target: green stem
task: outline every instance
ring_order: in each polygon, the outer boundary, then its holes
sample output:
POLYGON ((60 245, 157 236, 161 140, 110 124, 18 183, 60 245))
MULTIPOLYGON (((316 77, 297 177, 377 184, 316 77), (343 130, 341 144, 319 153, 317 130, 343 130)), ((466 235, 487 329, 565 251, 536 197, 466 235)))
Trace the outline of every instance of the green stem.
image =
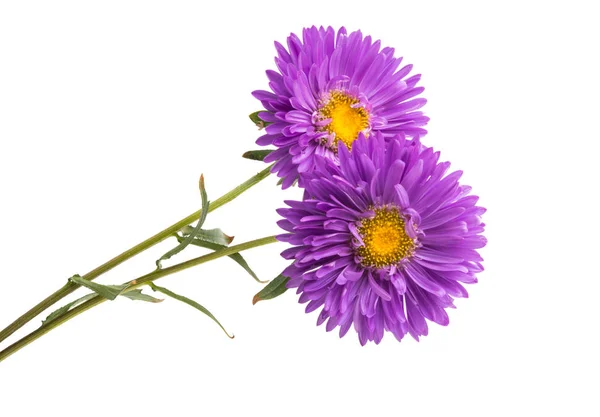
MULTIPOLYGON (((98 267, 82 276, 85 279, 91 281, 127 260, 153 246, 171 236, 185 226, 199 219, 201 210, 195 212, 170 226, 98 267)), ((69 281, 69 282, 29 310, 0 332, 0 343, 11 335, 42 312, 73 292, 81 286, 69 281)), ((271 166, 269 166, 243 183, 233 189, 209 204, 209 213, 231 201, 247 190, 261 181, 269 175, 271 166)))
MULTIPOLYGON (((148 284, 158 279, 206 262, 253 248, 277 242, 275 236, 269 236, 222 249, 160 270, 156 270, 137 279, 127 282, 128 286, 126 292, 148 284)), ((106 299, 98 295, 44 325, 17 341, 0 352, 0 362, 55 328, 84 312, 99 304, 103 303, 106 299)))

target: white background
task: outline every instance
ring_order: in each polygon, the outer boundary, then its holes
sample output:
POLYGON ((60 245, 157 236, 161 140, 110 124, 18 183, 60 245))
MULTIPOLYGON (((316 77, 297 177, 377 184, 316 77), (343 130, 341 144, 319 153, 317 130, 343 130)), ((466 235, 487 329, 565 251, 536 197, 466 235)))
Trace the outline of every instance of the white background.
MULTIPOLYGON (((598 258, 597 179, 599 73, 597 15, 588 2, 457 2, 373 1, 330 3, 322 1, 221 3, 103 1, 1 2, 0 12, 0 328, 60 286, 74 273, 82 274, 198 208, 197 179, 204 172, 209 196, 214 199, 264 167, 259 163, 240 159, 259 134, 246 115, 260 107, 249 92, 268 87, 264 70, 275 67, 273 42, 312 24, 359 29, 393 48, 423 76, 430 133, 425 140, 458 168, 489 210, 485 217, 489 245, 482 251, 486 269, 477 285, 467 287, 471 298, 457 301, 449 327, 432 326, 420 343, 386 336, 381 345, 360 346, 354 333, 342 339, 315 326, 316 313, 306 315, 292 292, 252 307, 251 298, 261 287, 227 258, 165 279, 161 284, 204 303, 236 337, 230 341, 213 322, 189 307, 169 299, 158 305, 119 300, 85 313, 0 363, 0 416, 207 415, 411 415, 483 416, 492 415, 598 415, 598 258)), ((234 202, 209 216, 206 226, 223 228, 240 242, 278 232, 275 211, 283 199, 300 198, 299 190, 279 191, 271 177, 234 202)), ((150 271, 155 259, 174 245, 171 240, 102 277, 101 283, 118 283, 150 271)), ((286 264, 277 254, 286 247, 279 243, 244 254, 261 278, 274 278, 286 264)))

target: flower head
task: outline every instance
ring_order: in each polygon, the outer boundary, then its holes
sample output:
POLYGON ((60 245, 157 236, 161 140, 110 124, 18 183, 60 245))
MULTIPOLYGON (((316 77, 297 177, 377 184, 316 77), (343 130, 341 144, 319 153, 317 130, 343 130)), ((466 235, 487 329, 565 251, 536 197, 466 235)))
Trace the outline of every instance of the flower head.
POLYGON ((485 228, 480 217, 486 210, 476 205, 478 197, 469 194, 471 187, 458 184, 461 170, 445 175, 450 166, 448 162, 438 162, 439 153, 422 145, 418 138, 410 139, 399 136, 393 140, 386 140, 381 133, 375 133, 368 139, 361 133, 353 145, 351 153, 345 145, 339 146, 339 165, 323 157, 316 161, 315 169, 304 176, 305 196, 303 201, 285 201, 290 208, 277 210, 285 218, 277 223, 288 233, 277 236, 279 240, 291 243, 293 247, 284 251, 281 256, 294 261, 282 274, 291 277, 287 287, 298 289, 301 302, 308 302, 307 313, 322 307, 317 324, 325 323, 328 331, 340 326, 340 338, 354 325, 362 345, 369 341, 380 342, 386 330, 392 332, 399 341, 408 333, 416 339, 428 333, 427 320, 443 325, 448 325, 447 307, 453 307, 453 297, 468 297, 461 283, 477 283, 476 273, 483 270, 477 249, 485 246, 486 240, 481 234, 485 228))
POLYGON ((330 26, 326 29, 313 27, 304 29, 302 41, 293 33, 287 38, 288 49, 276 42, 277 56, 275 61, 279 71, 267 71, 271 91, 256 91, 252 94, 260 100, 267 111, 260 113, 260 117, 270 124, 266 129, 266 133, 257 140, 258 145, 273 145, 278 148, 266 158, 265 162, 276 162, 273 169, 283 180, 283 187, 287 188, 296 181, 301 173, 309 171, 313 168, 315 156, 323 156, 336 160, 338 143, 343 143, 350 149, 360 133, 368 136, 374 132, 380 132, 387 138, 401 133, 410 137, 426 133, 423 127, 429 119, 417 110, 427 102, 424 98, 413 98, 423 91, 423 87, 415 87, 421 76, 416 75, 406 78, 413 66, 407 65, 399 69, 402 58, 394 58, 394 48, 380 48, 380 41, 373 42, 370 36, 364 37, 359 30, 348 34, 343 27, 336 33, 330 26))

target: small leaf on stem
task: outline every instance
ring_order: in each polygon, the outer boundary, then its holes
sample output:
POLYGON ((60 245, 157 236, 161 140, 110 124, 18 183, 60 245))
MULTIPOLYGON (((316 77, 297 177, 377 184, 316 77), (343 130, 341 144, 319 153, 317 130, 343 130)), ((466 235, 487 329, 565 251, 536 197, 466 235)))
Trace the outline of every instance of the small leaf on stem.
POLYGON ((265 286, 263 289, 254 296, 252 303, 255 304, 259 301, 271 299, 275 298, 287 291, 286 283, 289 281, 289 278, 282 275, 279 275, 265 286))
POLYGON ((250 119, 259 129, 260 130, 271 124, 270 122, 267 122, 260 118, 259 114, 267 111, 263 110, 260 110, 250 114, 249 117, 250 119))
POLYGON ((97 293, 90 293, 74 301, 69 303, 62 307, 56 310, 49 315, 48 315, 46 319, 42 321, 42 326, 48 324, 66 313, 72 309, 97 296, 97 293))
POLYGON ((143 301, 155 303, 159 303, 165 300, 159 299, 143 293, 141 289, 136 289, 120 294, 123 296, 135 301, 143 301))
MULTIPOLYGON (((135 280, 123 285, 104 285, 94 282, 85 279, 78 275, 76 275, 70 278, 71 281, 94 291, 98 295, 109 300, 114 300, 119 296, 123 296, 132 300, 136 300, 156 303, 164 301, 153 297, 142 293, 142 290, 138 289, 128 290, 131 286, 135 284, 135 280)), ((69 310, 73 306, 69 306, 62 314, 69 310)))
POLYGON ((242 156, 244 158, 252 160, 263 161, 265 157, 274 151, 273 149, 267 149, 263 150, 253 150, 245 152, 242 156))
POLYGON ((93 291, 97 294, 111 301, 117 298, 123 291, 127 286, 125 285, 121 285, 117 286, 113 285, 104 285, 93 282, 85 279, 79 275, 74 275, 73 277, 69 278, 69 280, 79 285, 87 288, 93 291))
MULTIPOLYGON (((260 280, 254 272, 240 253, 235 253, 227 256, 240 265, 247 272, 259 283, 265 283, 269 281, 260 280)), ((201 240, 197 238, 190 243, 193 245, 213 250, 214 251, 225 249, 227 246, 201 240)), ((178 240, 183 240, 183 237, 177 236, 178 240)))
MULTIPOLYGON (((233 241, 234 237, 226 235, 221 229, 217 228, 208 230, 202 229, 195 234, 194 240, 199 240, 213 243, 221 245, 228 246, 233 241)), ((190 226, 185 226, 181 231, 182 235, 186 237, 193 233, 193 228, 190 226)))
POLYGON ((205 189, 204 178, 201 174, 199 182, 199 187, 201 196, 202 204, 200 217, 196 225, 192 231, 187 237, 174 248, 169 251, 159 258, 156 262, 157 270, 162 269, 162 261, 168 259, 182 251, 185 247, 189 245, 194 238, 200 231, 203 224, 207 216, 209 207, 209 203, 205 189))
POLYGON ((162 293, 177 300, 189 305, 195 308, 203 313, 213 320, 223 331, 229 338, 233 339, 235 335, 230 335, 213 314, 207 309, 195 301, 190 299, 186 297, 175 293, 163 287, 160 287, 151 282, 150 281, 149 286, 154 290, 162 293))

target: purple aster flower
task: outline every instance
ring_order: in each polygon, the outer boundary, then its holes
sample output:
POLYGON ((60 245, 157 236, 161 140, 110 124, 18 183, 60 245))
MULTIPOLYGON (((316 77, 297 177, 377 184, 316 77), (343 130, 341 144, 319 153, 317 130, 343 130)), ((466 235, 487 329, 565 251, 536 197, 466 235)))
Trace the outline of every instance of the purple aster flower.
POLYGON ((325 158, 317 160, 313 171, 304 175, 305 196, 303 201, 285 201, 290 208, 277 210, 285 218, 277 223, 288 232, 277 237, 294 245, 282 253, 283 258, 295 260, 283 273, 289 279, 287 287, 297 289, 302 303, 307 302, 306 312, 310 312, 322 307, 316 324, 326 322, 327 331, 339 326, 340 337, 344 336, 353 324, 362 345, 369 341, 380 342, 387 329, 400 341, 407 332, 416 339, 428 333, 427 320, 443 325, 449 322, 445 308, 453 307, 453 298, 469 296, 461 284, 477 282, 476 273, 483 270, 477 249, 485 247, 484 226, 480 218, 486 209, 476 206, 479 197, 469 194, 471 187, 458 184, 462 173, 458 171, 445 175, 450 166, 449 162, 438 162, 439 154, 421 144, 419 138, 407 139, 400 135, 394 140, 386 141, 382 134, 377 133, 366 139, 363 134, 353 144, 352 152, 344 145, 339 146, 339 165, 325 158))
POLYGON ((394 48, 380 48, 380 41, 373 42, 370 36, 363 37, 360 31, 348 34, 343 27, 336 34, 333 28, 313 28, 303 29, 303 40, 292 34, 287 38, 288 49, 276 42, 277 56, 275 61, 279 71, 267 71, 271 91, 254 91, 253 96, 260 100, 267 111, 259 113, 259 117, 269 124, 264 135, 257 140, 258 145, 274 145, 277 149, 266 158, 264 162, 277 162, 271 170, 283 179, 283 188, 287 188, 295 182, 299 174, 313 170, 315 156, 325 156, 336 160, 338 141, 343 143, 350 149, 360 132, 367 136, 375 132, 382 132, 385 137, 392 137, 401 133, 410 137, 427 133, 422 127, 430 120, 417 110, 427 102, 424 98, 413 98, 423 92, 423 87, 416 87, 420 74, 406 78, 413 66, 407 65, 399 69, 402 58, 394 58, 394 48))

